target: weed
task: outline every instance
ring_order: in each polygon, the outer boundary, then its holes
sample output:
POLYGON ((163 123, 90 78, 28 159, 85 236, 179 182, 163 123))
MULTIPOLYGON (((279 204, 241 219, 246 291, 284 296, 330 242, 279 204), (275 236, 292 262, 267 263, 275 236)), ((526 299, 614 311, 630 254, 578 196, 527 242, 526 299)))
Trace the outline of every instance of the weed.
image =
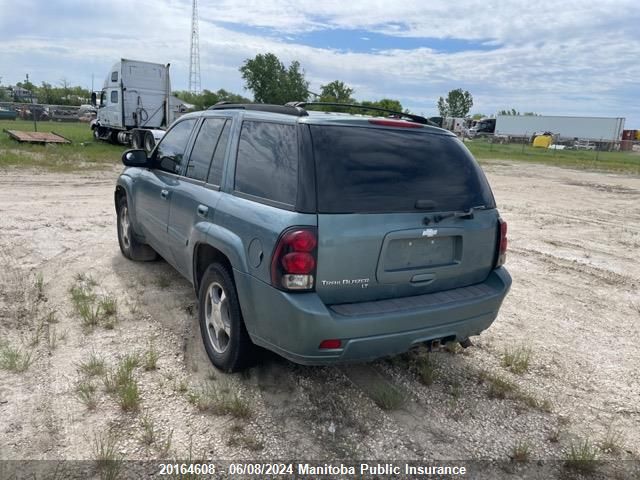
POLYGON ((141 440, 145 445, 149 445, 153 444, 156 440, 155 426, 153 421, 147 413, 141 419, 143 430, 141 440))
POLYGON ((77 370, 81 373, 89 377, 98 376, 104 375, 105 371, 105 364, 104 359, 100 357, 94 353, 91 353, 89 359, 84 362, 80 362, 77 366, 77 370))
POLYGON ((180 383, 175 384, 174 389, 176 392, 182 394, 187 393, 188 389, 188 384, 184 379, 179 382, 180 383))
POLYGON ((75 277, 76 282, 88 286, 86 287, 92 288, 98 285, 98 282, 89 274, 81 273, 77 273, 75 277))
POLYGON ((450 385, 450 387, 449 392, 453 398, 453 399, 457 400, 460 398, 461 394, 461 385, 459 381, 454 379, 450 385))
POLYGON ((44 278, 42 273, 38 272, 36 276, 35 283, 35 288, 37 297, 37 301, 42 301, 46 300, 46 296, 44 290, 44 278))
POLYGON ((610 426, 607 431, 600 445, 601 450, 606 453, 615 453, 620 451, 623 449, 624 437, 623 432, 610 426))
POLYGON ((414 363, 414 367, 421 383, 428 386, 432 385, 437 375, 436 371, 437 367, 435 360, 436 357, 427 352, 421 355, 416 356, 414 363))
POLYGON ((224 415, 228 414, 236 418, 248 418, 251 413, 248 403, 240 397, 238 393, 231 390, 230 386, 209 384, 202 385, 199 389, 189 392, 188 397, 188 401, 198 408, 201 411, 209 411, 218 415, 224 415))
POLYGON ((138 411, 140 403, 140 398, 138 385, 135 379, 132 376, 128 381, 119 387, 117 393, 122 410, 127 411, 138 411))
POLYGON ((369 397, 382 409, 388 411, 398 409, 403 404, 405 400, 404 396, 397 388, 390 384, 385 382, 377 382, 370 385, 366 392, 369 397))
POLYGON ((576 444, 572 442, 570 446, 570 451, 565 461, 565 466, 571 469, 583 472, 593 472, 597 465, 597 450, 588 439, 585 440, 576 444))
POLYGON ((57 335, 55 327, 51 326, 48 326, 47 331, 48 329, 47 338, 47 345, 50 351, 51 350, 55 350, 57 346, 57 335))
POLYGON ((115 371, 108 371, 104 373, 103 381, 105 389, 108 393, 115 394, 121 407, 125 411, 134 411, 138 410, 140 402, 139 388, 137 382, 133 376, 133 371, 139 364, 139 359, 137 355, 128 355, 123 358, 115 371))
POLYGON ((0 344, 0 369, 7 370, 16 373, 20 373, 26 371, 32 363, 32 357, 30 352, 23 352, 20 348, 5 344, 0 344))
POLYGON ((94 438, 94 452, 96 464, 99 471, 101 479, 108 480, 115 480, 119 475, 122 468, 123 460, 122 455, 117 452, 117 445, 118 439, 110 430, 101 434, 96 434, 94 438))
POLYGON ((69 333, 68 329, 66 329, 62 331, 58 337, 59 340, 61 341, 65 341, 68 337, 68 333, 69 333))
POLYGON ((157 362, 159 358, 159 353, 155 348, 152 342, 150 342, 149 349, 145 352, 144 357, 144 370, 146 371, 157 370, 157 362))
POLYGON ((251 451, 258 451, 263 450, 264 444, 259 440, 254 437, 244 433, 244 430, 237 431, 237 428, 232 427, 230 433, 232 433, 228 438, 227 442, 226 442, 228 446, 237 447, 243 447, 251 451))
POLYGON ((525 441, 518 440, 513 448, 511 457, 514 462, 523 463, 529 461, 530 448, 529 444, 525 441))
POLYGON ((56 312, 55 310, 52 310, 47 314, 46 321, 49 324, 54 324, 59 323, 59 320, 57 319, 56 312))
POLYGON ((516 374, 521 374, 528 371, 532 351, 531 348, 519 346, 519 347, 506 349, 502 356, 502 365, 516 374))
POLYGON ((171 429, 163 441, 161 442, 159 450, 159 457, 160 459, 164 459, 168 457, 169 453, 172 443, 173 429, 171 429))
POLYGON ((100 315, 100 307, 88 302, 82 302, 76 305, 78 314, 80 315, 83 327, 88 328, 96 327, 99 323, 100 315))
POLYGON ((105 316, 108 317, 116 316, 117 312, 117 299, 112 296, 107 296, 102 298, 99 303, 99 307, 105 316))
POLYGON ((40 319, 37 323, 33 332, 31 336, 31 339, 29 343, 29 346, 33 347, 37 345, 39 345, 40 339, 43 333, 45 327, 45 323, 44 319, 40 319))
POLYGON ((96 390, 95 386, 91 382, 87 381, 81 381, 76 387, 76 395, 81 402, 86 406, 88 410, 93 410, 97 407, 96 390))
POLYGON ((558 443, 560 439, 561 430, 558 428, 554 428, 554 429, 550 431, 547 437, 548 441, 552 443, 558 443))
POLYGON ((516 385, 509 381, 500 377, 492 375, 488 375, 486 379, 489 383, 489 387, 488 394, 490 398, 494 398, 503 399, 507 397, 507 394, 514 392, 516 389, 516 385))

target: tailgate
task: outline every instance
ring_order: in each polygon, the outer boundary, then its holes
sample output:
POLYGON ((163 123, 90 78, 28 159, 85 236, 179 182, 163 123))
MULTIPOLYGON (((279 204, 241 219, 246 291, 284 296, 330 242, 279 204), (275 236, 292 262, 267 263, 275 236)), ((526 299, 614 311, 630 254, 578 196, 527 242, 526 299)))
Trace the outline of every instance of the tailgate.
POLYGON ((460 287, 482 282, 492 270, 497 239, 497 210, 476 211, 472 219, 449 218, 424 227, 423 219, 433 215, 422 213, 370 214, 318 214, 318 234, 319 238, 316 292, 326 304, 346 303, 417 295, 460 287))

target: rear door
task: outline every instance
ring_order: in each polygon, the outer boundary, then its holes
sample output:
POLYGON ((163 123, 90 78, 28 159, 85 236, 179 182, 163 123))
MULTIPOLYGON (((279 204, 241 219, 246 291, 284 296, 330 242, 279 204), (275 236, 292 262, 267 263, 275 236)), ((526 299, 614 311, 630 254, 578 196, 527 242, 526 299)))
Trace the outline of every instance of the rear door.
POLYGON ((465 286, 483 281, 493 267, 497 230, 497 217, 493 197, 482 171, 463 145, 454 137, 446 134, 430 133, 425 128, 390 128, 311 125, 316 173, 319 245, 316 290, 326 304, 345 303, 408 296, 465 286), (463 215, 475 206, 473 214, 463 215))
POLYGON ((227 149, 231 119, 219 118, 205 118, 199 128, 183 175, 177 178, 172 195, 169 217, 168 236, 170 247, 178 269, 186 278, 191 278, 191 263, 193 246, 191 242, 194 231, 200 222, 208 223, 212 221, 216 207, 221 195, 220 190, 224 160, 227 149))

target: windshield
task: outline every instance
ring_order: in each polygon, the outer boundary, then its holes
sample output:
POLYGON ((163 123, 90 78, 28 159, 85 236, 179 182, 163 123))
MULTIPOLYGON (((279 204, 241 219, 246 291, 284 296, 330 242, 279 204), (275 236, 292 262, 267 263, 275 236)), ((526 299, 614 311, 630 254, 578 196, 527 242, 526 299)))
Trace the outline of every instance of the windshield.
POLYGON ((341 213, 416 212, 416 201, 431 206, 433 211, 456 211, 478 206, 495 207, 492 194, 482 171, 464 145, 456 137, 406 129, 385 129, 361 127, 323 126, 310 125, 313 142, 317 180, 317 201, 319 213, 341 213))

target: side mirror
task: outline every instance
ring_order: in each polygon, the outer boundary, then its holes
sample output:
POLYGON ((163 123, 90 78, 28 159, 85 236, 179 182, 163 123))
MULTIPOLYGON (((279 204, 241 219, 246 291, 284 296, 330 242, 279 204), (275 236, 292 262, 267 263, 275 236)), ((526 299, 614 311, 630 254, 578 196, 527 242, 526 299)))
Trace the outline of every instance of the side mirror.
POLYGON ((149 167, 150 163, 149 159, 145 150, 141 149, 132 149, 124 152, 122 156, 122 162, 125 166, 136 167, 149 167))
POLYGON ((91 97, 91 105, 95 107, 96 107, 97 103, 97 97, 95 92, 92 92, 91 97))

